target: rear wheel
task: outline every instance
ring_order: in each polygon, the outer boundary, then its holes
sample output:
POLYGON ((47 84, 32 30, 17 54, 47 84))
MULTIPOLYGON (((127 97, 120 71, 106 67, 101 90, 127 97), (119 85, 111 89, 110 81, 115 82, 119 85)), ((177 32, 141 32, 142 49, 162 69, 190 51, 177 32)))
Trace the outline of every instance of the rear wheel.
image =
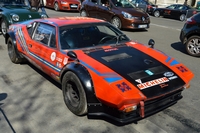
POLYGON ((187 53, 191 55, 196 57, 199 56, 200 56, 200 36, 194 36, 190 37, 186 42, 186 46, 185 44, 186 48, 187 53))
POLYGON ((7 42, 7 44, 8 54, 10 59, 13 63, 18 64, 24 62, 25 59, 18 56, 18 52, 13 43, 13 41, 10 37, 7 42))
POLYGON ((69 110, 76 115, 85 115, 87 112, 87 108, 86 95, 83 87, 78 77, 73 72, 69 71, 64 76, 62 82, 62 90, 64 98, 65 103, 69 110))
POLYGON ((85 17, 87 17, 88 16, 85 10, 81 10, 80 15, 80 16, 85 17))
POLYGON ((181 14, 179 18, 181 22, 182 21, 185 21, 186 17, 186 15, 185 14, 181 14))
POLYGON ((54 4, 54 9, 55 11, 59 11, 59 6, 57 2, 54 4))
POLYGON ((112 24, 116 27, 120 29, 121 29, 122 25, 121 26, 121 21, 118 17, 114 17, 111 21, 112 24))
POLYGON ((1 31, 4 37, 5 37, 6 33, 7 33, 8 27, 6 21, 2 19, 1 22, 1 31))
POLYGON ((153 13, 155 17, 160 17, 160 12, 158 10, 153 13))

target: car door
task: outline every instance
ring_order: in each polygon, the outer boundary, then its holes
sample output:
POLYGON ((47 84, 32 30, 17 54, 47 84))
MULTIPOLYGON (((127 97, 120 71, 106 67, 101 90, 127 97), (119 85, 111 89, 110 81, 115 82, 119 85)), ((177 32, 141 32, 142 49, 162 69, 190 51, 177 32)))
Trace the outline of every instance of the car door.
POLYGON ((104 19, 102 20, 110 21, 112 17, 114 12, 112 10, 112 4, 110 0, 101 0, 98 6, 97 11, 98 11, 97 15, 99 19, 104 19))
POLYGON ((85 7, 90 17, 97 18, 97 14, 98 10, 97 12, 99 1, 100 0, 90 0, 85 6, 87 7, 85 7))
POLYGON ((185 8, 185 6, 183 5, 177 5, 173 11, 171 12, 171 16, 174 18, 179 18, 179 17, 182 11, 183 12, 185 8))
POLYGON ((58 75, 60 69, 59 62, 61 62, 61 61, 57 55, 59 55, 58 46, 56 39, 56 27, 53 26, 48 24, 43 23, 39 23, 33 34, 33 41, 37 42, 38 44, 35 49, 37 50, 37 51, 36 55, 38 59, 42 64, 40 65, 43 71, 49 75, 51 76, 54 75, 58 75))
POLYGON ((175 10, 177 5, 174 4, 169 6, 165 9, 164 10, 163 16, 166 16, 171 17, 172 15, 170 14, 173 14, 174 10, 175 10))

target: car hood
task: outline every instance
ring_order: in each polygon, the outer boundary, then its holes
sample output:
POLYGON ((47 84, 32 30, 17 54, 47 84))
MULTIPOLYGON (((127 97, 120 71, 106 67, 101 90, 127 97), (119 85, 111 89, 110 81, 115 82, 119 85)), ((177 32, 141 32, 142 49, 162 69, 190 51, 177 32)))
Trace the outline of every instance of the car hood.
MULTIPOLYGON (((188 83, 193 77, 193 73, 187 68, 182 64, 170 57, 166 55, 161 52, 148 47, 141 44, 119 44, 121 45, 116 45, 109 48, 103 48, 91 49, 83 50, 81 54, 77 53, 78 56, 81 62, 90 72, 93 78, 100 77, 93 81, 99 89, 95 89, 98 99, 104 99, 106 97, 101 95, 106 93, 108 95, 108 90, 113 90, 110 96, 119 94, 129 99, 136 97, 151 99, 159 96, 167 94, 174 91, 178 89, 182 89, 184 85, 188 83), (181 72, 182 67, 186 72, 181 72), (112 86, 112 89, 109 89, 109 86, 112 86), (117 94, 113 93, 117 90, 117 94), (106 83, 108 86, 104 86, 106 83)), ((109 101, 111 99, 106 99, 109 101)))
POLYGON ((131 14, 131 15, 140 17, 144 16, 148 16, 148 14, 142 10, 137 8, 128 8, 118 7, 120 10, 131 14))
POLYGON ((27 7, 15 6, 4 6, 2 9, 4 13, 8 14, 13 13, 18 14, 21 19, 21 17, 24 18, 29 18, 30 19, 29 15, 31 15, 33 19, 34 18, 40 18, 41 16, 40 17, 40 12, 39 12, 35 10, 33 10, 27 7))

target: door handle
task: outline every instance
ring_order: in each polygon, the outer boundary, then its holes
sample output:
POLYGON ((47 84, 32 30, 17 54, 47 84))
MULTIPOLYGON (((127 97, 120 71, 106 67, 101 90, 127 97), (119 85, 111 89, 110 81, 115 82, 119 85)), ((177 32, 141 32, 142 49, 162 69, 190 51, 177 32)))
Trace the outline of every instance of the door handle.
POLYGON ((32 47, 32 44, 28 44, 29 47, 32 47))

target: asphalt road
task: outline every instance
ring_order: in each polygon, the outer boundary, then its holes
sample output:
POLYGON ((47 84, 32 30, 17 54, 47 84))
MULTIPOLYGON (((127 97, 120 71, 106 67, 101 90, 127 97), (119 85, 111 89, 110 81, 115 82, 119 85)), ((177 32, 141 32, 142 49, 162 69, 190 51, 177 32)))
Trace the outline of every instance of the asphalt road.
MULTIPOLYGON (((26 64, 17 65, 12 63, 9 59, 7 52, 7 48, 4 42, 4 38, 1 34, 0 39, 0 133, 15 133, 13 132, 21 133, 200 133, 200 103, 199 94, 200 96, 199 85, 200 74, 199 67, 200 65, 199 58, 192 57, 186 54, 184 47, 179 40, 180 31, 184 23, 176 20, 151 17, 151 23, 150 28, 146 31, 124 30, 123 32, 128 35, 131 39, 136 40, 142 43, 147 44, 150 37, 156 41, 155 48, 163 51, 167 54, 177 59, 178 61, 183 63, 191 69, 194 73, 195 77, 191 82, 191 88, 183 91, 183 98, 176 104, 156 114, 142 120, 138 121, 138 123, 133 123, 122 126, 117 126, 113 123, 102 120, 92 119, 88 119, 87 116, 80 117, 73 114, 68 110, 64 103, 62 93, 60 86, 34 67, 30 65, 26 64)), ((50 17, 59 16, 79 16, 79 13, 75 12, 57 12, 47 9, 47 12, 50 17)))

